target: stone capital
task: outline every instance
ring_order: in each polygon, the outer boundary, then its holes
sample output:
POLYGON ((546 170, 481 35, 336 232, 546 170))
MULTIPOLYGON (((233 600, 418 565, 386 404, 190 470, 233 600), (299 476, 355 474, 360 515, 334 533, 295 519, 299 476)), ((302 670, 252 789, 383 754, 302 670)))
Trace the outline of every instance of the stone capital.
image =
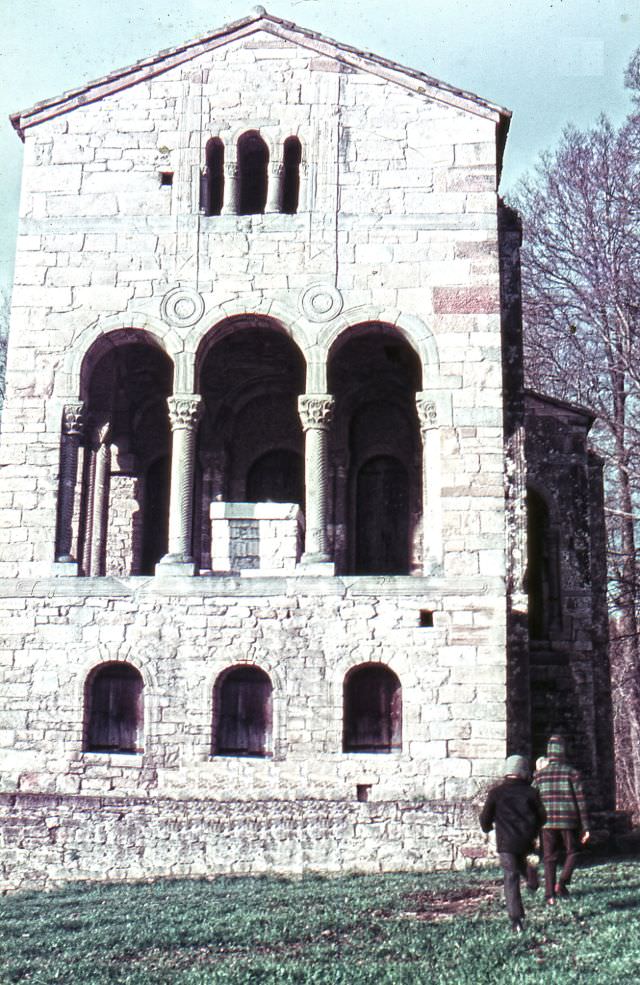
POLYGON ((239 170, 237 162, 225 162, 223 166, 224 173, 227 178, 233 179, 238 178, 239 170))
POLYGON ((298 401, 298 410, 304 432, 312 429, 323 430, 327 430, 330 424, 335 401, 332 395, 308 395, 304 394, 299 396, 298 401))
POLYGON ((84 401, 76 401, 66 404, 63 409, 62 424, 63 434, 70 437, 80 437, 83 431, 84 423, 83 415, 84 405, 84 401))
POLYGON ((416 395, 416 405, 420 430, 424 432, 438 427, 438 419, 437 406, 434 400, 429 394, 419 391, 416 395))
POLYGON ((171 427, 173 431, 180 430, 191 430, 195 429, 201 415, 203 407, 202 397, 198 394, 172 396, 167 399, 171 427))

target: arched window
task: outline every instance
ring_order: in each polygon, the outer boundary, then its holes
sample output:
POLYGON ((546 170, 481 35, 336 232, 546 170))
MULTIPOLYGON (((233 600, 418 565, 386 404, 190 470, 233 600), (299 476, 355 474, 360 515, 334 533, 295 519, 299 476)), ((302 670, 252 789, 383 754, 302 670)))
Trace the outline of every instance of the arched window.
POLYGON ((367 664, 350 671, 345 679, 344 690, 343 751, 351 752, 388 753, 402 748, 402 702, 400 681, 394 672, 381 664, 367 664))
POLYGON ((288 137, 284 143, 283 166, 282 209, 282 213, 294 214, 298 211, 300 183, 300 167, 302 155, 301 143, 297 137, 288 137))
POLYGON ((201 175, 200 198, 200 208, 203 214, 209 216, 220 215, 222 210, 224 189, 224 144, 219 138, 211 138, 207 143, 205 153, 205 168, 201 175))
POLYGON ((559 557, 557 536, 551 528, 548 506, 540 494, 529 488, 527 492, 527 548, 528 552, 527 575, 529 633, 531 639, 547 639, 550 631, 558 622, 560 615, 559 576, 559 557))
POLYGON ((114 662, 102 665, 88 676, 85 691, 85 750, 117 753, 139 753, 143 751, 143 681, 139 672, 132 666, 125 663, 114 662))
POLYGON ((239 666, 223 673, 216 683, 214 698, 213 754, 262 757, 271 754, 272 736, 272 685, 267 673, 254 666, 239 666))
POLYGON ((239 196, 238 215, 260 214, 264 212, 267 199, 269 153, 266 144, 257 131, 248 131, 239 138, 238 145, 238 164, 239 196))

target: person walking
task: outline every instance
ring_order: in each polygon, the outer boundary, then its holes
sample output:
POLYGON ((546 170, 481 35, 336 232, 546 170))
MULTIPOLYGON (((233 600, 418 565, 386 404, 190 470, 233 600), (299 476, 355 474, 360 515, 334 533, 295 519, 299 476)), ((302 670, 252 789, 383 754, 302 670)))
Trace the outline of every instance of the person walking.
POLYGON ((539 792, 547 817, 541 832, 545 880, 545 895, 548 905, 555 905, 558 899, 569 897, 568 885, 575 867, 580 843, 585 844, 590 837, 586 803, 579 772, 566 761, 566 748, 564 739, 558 735, 552 735, 548 741, 547 752, 548 765, 535 773, 533 785, 539 792), (563 855, 564 861, 559 877, 556 871, 563 855))
POLYGON ((538 792, 532 788, 528 762, 522 755, 511 755, 505 761, 504 780, 490 790, 479 818, 482 830, 487 833, 495 827, 497 850, 503 872, 505 901, 512 928, 516 933, 523 933, 524 911, 520 889, 520 879, 525 877, 529 889, 535 891, 538 887, 538 879, 535 867, 527 863, 526 856, 532 849, 535 840, 546 819, 545 811, 538 792))

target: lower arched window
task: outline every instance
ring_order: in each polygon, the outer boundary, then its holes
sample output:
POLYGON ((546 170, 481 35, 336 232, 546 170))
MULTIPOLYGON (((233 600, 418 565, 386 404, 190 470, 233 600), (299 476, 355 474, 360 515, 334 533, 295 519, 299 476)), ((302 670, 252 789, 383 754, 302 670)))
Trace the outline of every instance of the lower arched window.
POLYGON ((343 748, 345 752, 388 753, 402 748, 402 702, 400 681, 394 672, 381 664, 366 664, 351 671, 344 680, 344 715, 343 748))
POLYGON ((122 753, 139 753, 143 751, 143 681, 139 672, 132 666, 125 663, 114 662, 105 664, 92 672, 87 680, 85 695, 86 720, 85 733, 85 747, 87 751, 96 751, 122 753))
POLYGON ((223 673, 217 681, 214 696, 214 754, 263 757, 271 754, 272 742, 272 685, 267 673, 254 666, 239 666, 223 673))

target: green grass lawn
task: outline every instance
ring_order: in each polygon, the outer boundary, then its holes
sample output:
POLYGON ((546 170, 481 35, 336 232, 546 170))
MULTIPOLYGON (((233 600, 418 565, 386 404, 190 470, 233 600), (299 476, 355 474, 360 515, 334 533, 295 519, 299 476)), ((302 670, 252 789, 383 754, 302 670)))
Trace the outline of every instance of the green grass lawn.
POLYGON ((505 914, 498 871, 449 874, 358 876, 325 879, 311 876, 298 881, 269 878, 221 878, 210 881, 159 881, 153 884, 113 885, 76 884, 54 893, 22 893, 0 898, 0 983, 99 985, 105 983, 195 985, 225 983, 343 983, 347 985, 414 985, 418 983, 463 985, 505 983, 603 983, 640 983, 640 861, 607 861, 575 872, 572 899, 553 909, 545 906, 542 892, 525 899, 528 926, 523 936, 512 934, 505 914))

